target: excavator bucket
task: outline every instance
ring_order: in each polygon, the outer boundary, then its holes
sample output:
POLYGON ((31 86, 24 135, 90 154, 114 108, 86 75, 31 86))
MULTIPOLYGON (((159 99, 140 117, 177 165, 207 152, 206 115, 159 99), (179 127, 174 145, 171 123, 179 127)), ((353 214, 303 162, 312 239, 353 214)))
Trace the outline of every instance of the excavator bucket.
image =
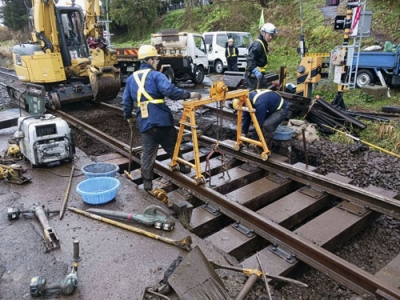
POLYGON ((107 100, 116 98, 120 90, 121 85, 120 76, 120 71, 111 65, 110 67, 105 67, 101 69, 101 71, 93 67, 89 68, 89 76, 91 85, 93 92, 94 102, 101 102, 107 100))

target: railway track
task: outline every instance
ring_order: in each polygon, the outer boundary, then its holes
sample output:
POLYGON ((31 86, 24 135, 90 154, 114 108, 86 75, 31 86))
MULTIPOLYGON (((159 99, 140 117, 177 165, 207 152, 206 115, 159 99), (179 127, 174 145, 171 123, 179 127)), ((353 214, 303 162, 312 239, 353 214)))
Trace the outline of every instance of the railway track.
MULTIPOLYGON (((157 157, 156 170, 157 178, 153 184, 167 191, 169 199, 186 202, 186 209, 191 217, 187 225, 193 233, 216 245, 237 258, 246 267, 253 268, 256 264, 256 252, 263 261, 268 262, 268 273, 285 276, 298 267, 300 260, 318 270, 357 293, 368 298, 400 299, 400 291, 388 284, 383 273, 371 274, 331 253, 339 245, 368 225, 382 213, 400 220, 400 207, 395 193, 374 187, 362 189, 352 185, 350 179, 335 174, 319 175, 313 167, 302 164, 291 165, 282 157, 274 155, 266 162, 260 160, 256 154, 245 149, 239 152, 234 150, 233 141, 227 140, 219 143, 219 148, 224 155, 224 161, 218 152, 206 159, 217 141, 202 135, 199 139, 202 170, 209 169, 204 175, 207 180, 205 185, 196 185, 193 179, 195 172, 187 175, 170 171, 169 160, 161 151, 157 157)), ((129 146, 113 137, 108 135, 63 111, 48 110, 53 113, 62 116, 69 124, 105 144, 121 156, 121 168, 126 167, 129 154, 129 146)), ((189 161, 194 161, 191 142, 184 144, 184 158, 189 161)), ((122 111, 114 106, 102 103, 99 107, 111 111, 113 115, 122 116, 122 111)), ((140 148, 135 151, 132 159, 136 174, 140 164, 140 148)), ((205 107, 204 112, 210 111, 215 114, 220 108, 205 107)), ((399 267, 399 257, 387 265, 399 267)), ((235 119, 228 110, 222 118, 235 119)), ((134 182, 140 186, 142 180, 137 176, 134 182)), ((190 132, 187 133, 190 141, 190 132)))
MULTIPOLYGON (((224 165, 220 153, 215 153, 207 159, 216 140, 201 135, 199 139, 202 170, 209 169, 208 173, 203 173, 207 180, 205 185, 196 185, 193 179, 195 172, 187 175, 170 171, 169 160, 163 152, 159 153, 155 168, 159 177, 154 181, 155 185, 165 190, 172 201, 184 201, 191 217, 188 226, 193 233, 207 240, 239 259, 245 267, 253 268, 256 264, 255 253, 264 261, 272 264, 268 273, 286 275, 302 261, 323 273, 357 293, 371 298, 400 299, 400 291, 390 285, 377 275, 371 274, 336 256, 331 252, 341 243, 367 226, 382 213, 398 219, 400 215, 400 206, 395 193, 374 187, 363 189, 351 185, 351 179, 334 174, 323 176, 316 172, 315 168, 300 163, 291 166, 284 158, 274 154, 267 162, 258 159, 256 154, 245 149, 239 152, 234 150, 233 141, 224 141, 219 143, 221 152, 224 153, 224 165)), ((104 143, 123 157, 129 157, 129 149, 128 145, 61 111, 55 111, 73 126, 104 143)), ((184 158, 193 162, 193 152, 190 143, 185 143, 184 158)), ((134 168, 140 168, 140 149, 136 149, 133 156, 134 168)), ((104 105, 108 109, 113 109, 114 113, 120 115, 120 110, 104 105)), ((140 186, 141 180, 138 175, 135 181, 140 186)))

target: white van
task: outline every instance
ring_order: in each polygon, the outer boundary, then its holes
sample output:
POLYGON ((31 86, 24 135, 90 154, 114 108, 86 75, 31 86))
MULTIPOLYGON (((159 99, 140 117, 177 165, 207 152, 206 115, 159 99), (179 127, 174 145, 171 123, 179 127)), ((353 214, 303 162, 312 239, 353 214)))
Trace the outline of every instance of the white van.
POLYGON ((203 35, 206 45, 209 64, 209 67, 214 69, 215 72, 222 74, 227 67, 227 61, 225 55, 225 49, 227 45, 228 39, 231 38, 234 40, 234 45, 238 48, 239 52, 238 63, 238 68, 244 70, 246 67, 246 57, 248 53, 248 49, 253 41, 252 35, 248 32, 220 31, 215 32, 204 32, 203 35))

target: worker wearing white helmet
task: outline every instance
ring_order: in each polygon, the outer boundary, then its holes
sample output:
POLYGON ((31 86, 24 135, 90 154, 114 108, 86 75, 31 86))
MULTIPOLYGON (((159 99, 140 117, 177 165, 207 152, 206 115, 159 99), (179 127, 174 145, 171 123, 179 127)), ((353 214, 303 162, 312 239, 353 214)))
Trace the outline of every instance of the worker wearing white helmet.
POLYGON ((268 55, 269 51, 268 44, 272 39, 278 32, 275 26, 271 23, 265 23, 260 29, 260 33, 258 37, 252 44, 249 49, 247 60, 247 65, 245 77, 246 77, 247 88, 251 90, 258 88, 267 88, 267 82, 263 79, 263 74, 266 73, 266 69, 268 64, 268 55))

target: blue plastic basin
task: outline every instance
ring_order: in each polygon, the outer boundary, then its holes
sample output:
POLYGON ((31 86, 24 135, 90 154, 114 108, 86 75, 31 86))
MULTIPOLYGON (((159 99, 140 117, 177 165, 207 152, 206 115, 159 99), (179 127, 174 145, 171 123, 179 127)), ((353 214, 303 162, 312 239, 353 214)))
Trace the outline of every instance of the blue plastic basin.
POLYGON ((98 205, 100 204, 104 204, 114 199, 120 186, 120 182, 118 179, 111 177, 94 177, 85 180, 79 183, 76 188, 77 193, 81 195, 84 202, 90 204, 98 205))
POLYGON ((287 126, 281 125, 279 125, 276 130, 273 137, 274 140, 286 141, 291 139, 293 134, 295 131, 296 130, 292 128, 287 126))
POLYGON ((103 163, 93 163, 95 164, 90 164, 86 165, 82 168, 82 172, 83 172, 86 178, 101 177, 115 177, 117 172, 119 171, 119 166, 115 164, 103 163))

